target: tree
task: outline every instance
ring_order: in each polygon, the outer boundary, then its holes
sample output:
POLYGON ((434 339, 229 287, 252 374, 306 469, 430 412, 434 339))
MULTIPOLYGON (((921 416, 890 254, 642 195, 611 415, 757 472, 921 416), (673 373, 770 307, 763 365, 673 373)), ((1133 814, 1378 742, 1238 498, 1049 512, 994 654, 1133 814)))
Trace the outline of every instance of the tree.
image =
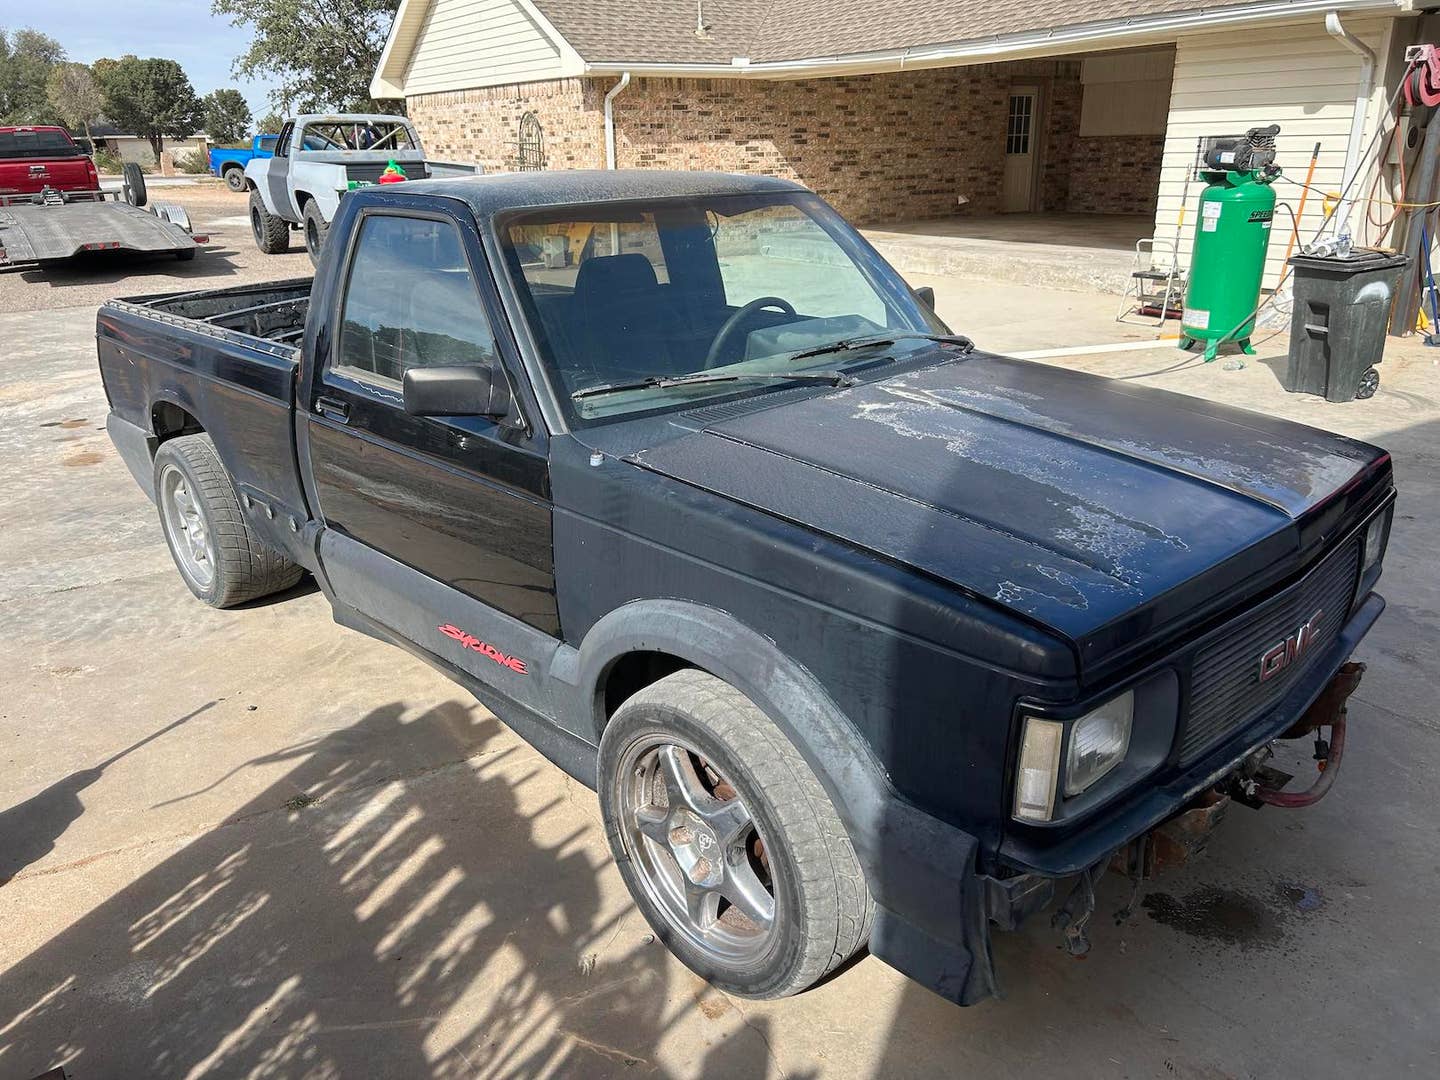
POLYGON ((252 122, 252 113, 244 97, 238 90, 227 88, 214 91, 201 100, 205 130, 212 142, 221 145, 238 143, 249 133, 252 122))
POLYGON ((278 134, 283 123, 283 118, 273 111, 261 118, 255 129, 256 134, 278 134))
POLYGON ((56 39, 32 29, 23 29, 10 33, 0 28, 0 122, 19 124, 47 123, 56 119, 50 106, 46 92, 47 77, 54 66, 65 59, 64 49, 56 39))
POLYGON ((79 63, 62 62, 55 65, 47 78, 46 89, 50 106, 66 125, 72 129, 83 127, 87 141, 94 148, 89 125, 98 119, 103 109, 103 101, 100 89, 89 67, 79 63))
POLYGON ((399 0, 332 0, 323 4, 302 0, 213 0, 212 12, 229 17, 235 26, 249 25, 254 35, 249 49, 234 62, 235 75, 249 78, 269 75, 280 83, 271 100, 286 112, 364 109, 391 111, 394 103, 376 103, 369 96, 369 83, 376 68, 399 0))
POLYGON ((158 161, 165 137, 186 138, 195 133, 201 125, 203 110, 188 78, 178 63, 169 59, 126 56, 106 70, 102 83, 105 117, 123 130, 147 139, 158 161))

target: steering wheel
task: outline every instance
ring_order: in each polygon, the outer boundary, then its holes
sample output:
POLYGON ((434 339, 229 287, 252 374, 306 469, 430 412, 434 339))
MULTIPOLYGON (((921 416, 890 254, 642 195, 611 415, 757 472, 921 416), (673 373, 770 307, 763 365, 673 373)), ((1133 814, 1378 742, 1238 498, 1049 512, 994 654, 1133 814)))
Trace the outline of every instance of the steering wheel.
POLYGON ((796 315, 796 309, 787 301, 777 296, 765 296, 750 301, 735 311, 720 328, 710 346, 702 368, 707 370, 715 367, 730 338, 743 322, 756 312, 765 308, 777 308, 789 315, 796 315))

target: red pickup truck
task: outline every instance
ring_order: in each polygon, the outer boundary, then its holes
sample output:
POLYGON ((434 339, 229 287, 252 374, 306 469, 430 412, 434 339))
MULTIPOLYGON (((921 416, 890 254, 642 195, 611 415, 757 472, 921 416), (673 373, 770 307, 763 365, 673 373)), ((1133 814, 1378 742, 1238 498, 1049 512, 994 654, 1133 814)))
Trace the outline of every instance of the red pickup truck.
POLYGON ((98 173, 92 160, 63 128, 51 126, 0 126, 0 195, 37 193, 48 187, 58 191, 94 191, 100 187, 98 173))

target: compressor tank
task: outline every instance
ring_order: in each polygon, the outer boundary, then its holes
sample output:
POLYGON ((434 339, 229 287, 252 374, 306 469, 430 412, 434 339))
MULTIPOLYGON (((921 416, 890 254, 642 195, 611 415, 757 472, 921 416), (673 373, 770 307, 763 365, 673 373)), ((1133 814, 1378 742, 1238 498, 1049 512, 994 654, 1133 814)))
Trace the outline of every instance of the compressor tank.
POLYGON ((1254 355, 1249 341, 1254 325, 1277 197, 1271 183, 1279 171, 1267 168, 1248 171, 1204 172, 1208 184, 1202 193, 1195 231, 1190 273, 1182 319, 1180 347, 1186 350, 1201 340, 1206 343, 1205 361, 1213 360, 1222 341, 1237 341, 1245 353, 1254 355))

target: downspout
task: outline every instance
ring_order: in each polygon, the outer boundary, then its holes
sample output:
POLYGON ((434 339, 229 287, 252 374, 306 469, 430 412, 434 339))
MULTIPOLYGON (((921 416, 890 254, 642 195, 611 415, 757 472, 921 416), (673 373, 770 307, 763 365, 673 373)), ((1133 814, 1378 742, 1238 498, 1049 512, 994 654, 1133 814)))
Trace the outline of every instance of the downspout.
POLYGON ((628 70, 623 72, 618 82, 605 94, 603 107, 606 169, 611 170, 616 169, 616 154, 613 109, 613 102, 626 88, 630 84, 631 75, 628 70))
POLYGON ((1360 165, 1360 156, 1370 99, 1373 89, 1376 57, 1375 52, 1343 27, 1338 11, 1331 11, 1326 14, 1325 25, 1327 32, 1350 51, 1361 57, 1362 63, 1348 139, 1342 183, 1343 198, 1336 220, 1334 235, 1338 237, 1346 232, 1354 200, 1350 188, 1357 178, 1360 165))

